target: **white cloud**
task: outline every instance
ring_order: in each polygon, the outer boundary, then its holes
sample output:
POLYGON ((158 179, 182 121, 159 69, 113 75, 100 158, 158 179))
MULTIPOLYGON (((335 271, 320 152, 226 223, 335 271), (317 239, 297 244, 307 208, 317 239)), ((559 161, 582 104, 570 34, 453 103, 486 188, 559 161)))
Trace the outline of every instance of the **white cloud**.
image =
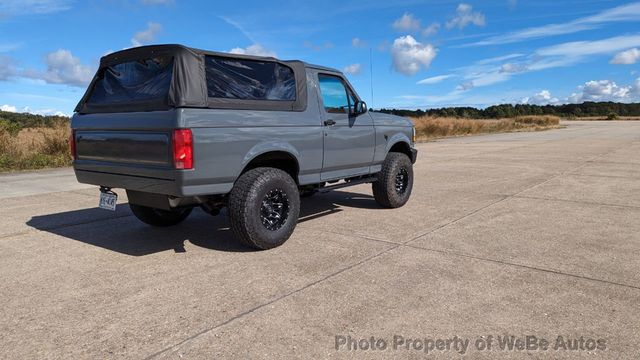
POLYGON ((604 101, 627 102, 631 101, 638 97, 640 94, 636 93, 638 86, 639 78, 634 86, 619 86, 614 81, 606 80, 588 81, 583 85, 578 87, 578 92, 571 95, 568 99, 569 102, 574 103, 581 103, 585 101, 604 101))
POLYGON ((244 48, 237 47, 230 50, 229 52, 235 54, 249 55, 269 57, 277 57, 277 54, 275 52, 265 48, 259 44, 254 44, 244 48))
POLYGON ((429 36, 434 35, 438 32, 440 28, 440 24, 436 22, 432 23, 421 31, 421 32, 424 37, 428 37, 429 36))
POLYGON ((436 34, 440 28, 440 24, 436 22, 431 23, 431 24, 422 29, 421 20, 417 18, 411 13, 405 13, 402 17, 398 18, 393 24, 393 28, 399 31, 404 32, 408 32, 412 34, 416 34, 420 33, 422 36, 427 37, 436 34))
POLYGON ((521 100, 521 104, 544 105, 554 105, 560 102, 558 98, 553 97, 549 90, 542 90, 542 91, 530 97, 526 97, 521 100))
POLYGON ((447 75, 443 75, 435 76, 423 79, 417 82, 417 84, 422 85, 430 85, 434 84, 439 83, 447 79, 454 77, 456 75, 449 74, 447 75))
POLYGON ((461 92, 467 91, 473 89, 474 87, 474 85, 472 81, 468 81, 460 84, 455 88, 456 91, 461 92))
POLYGON ((399 31, 403 31, 418 32, 421 27, 421 23, 419 19, 415 18, 413 14, 409 13, 405 13, 403 16, 396 20, 393 24, 393 28, 399 31))
POLYGON ((455 90, 448 93, 435 95, 405 95, 394 97, 398 100, 392 102, 390 106, 395 106, 403 108, 416 108, 433 107, 434 105, 443 106, 467 106, 484 107, 501 103, 507 103, 509 100, 505 98, 501 98, 502 94, 496 93, 469 94, 463 91, 455 90))
POLYGON ((525 54, 515 53, 514 54, 510 54, 496 57, 488 58, 481 60, 477 61, 476 64, 483 65, 500 62, 517 58, 523 57, 524 55, 525 54))
POLYGON ((614 56, 614 58, 609 62, 612 64, 626 64, 624 65, 634 64, 640 60, 640 49, 636 48, 633 48, 619 53, 614 56))
POLYGON ((64 84, 83 87, 87 85, 91 80, 96 70, 91 66, 82 64, 79 59, 72 54, 69 50, 60 49, 46 55, 45 62, 47 69, 43 72, 33 70, 25 71, 23 75, 30 78, 43 80, 48 83, 57 84, 64 84))
POLYGON ((15 66, 14 67, 14 63, 13 59, 7 56, 0 55, 0 81, 7 80, 17 75, 17 70, 15 66))
POLYGON ((393 64, 393 68, 397 71, 405 75, 413 75, 420 71, 422 68, 427 69, 437 54, 437 50, 432 44, 423 44, 417 41, 412 36, 408 35, 394 40, 391 50, 393 64))
POLYGON ((447 21, 446 25, 447 29, 457 28, 462 29, 471 24, 478 26, 483 26, 486 24, 485 17, 481 12, 474 12, 472 6, 464 3, 460 3, 456 10, 456 14, 451 20, 447 21))
POLYGON ((4 0, 0 2, 0 17, 5 16, 27 15, 40 14, 48 14, 62 11, 70 9, 73 2, 73 0, 4 0))
POLYGON ((532 39, 541 38, 572 33, 599 28, 603 23, 618 22, 631 22, 640 20, 640 3, 637 2, 612 8, 591 16, 581 18, 561 24, 551 24, 514 31, 503 35, 494 36, 481 41, 463 45, 466 46, 474 46, 497 45, 524 41, 532 39))
POLYGON ((505 73, 518 73, 527 71, 528 69, 527 65, 519 63, 506 63, 501 66, 500 71, 500 72, 505 73))
POLYGON ((524 54, 514 53, 490 58, 482 59, 475 62, 473 64, 455 69, 457 76, 464 80, 456 87, 456 90, 462 92, 470 90, 477 87, 483 87, 492 85, 510 80, 514 74, 532 71, 529 62, 516 60, 524 57, 524 54), (515 60, 510 62, 504 62, 509 60, 515 60))
POLYGON ((357 63, 346 66, 343 70, 343 72, 349 74, 353 75, 357 75, 361 73, 361 64, 357 63))
POLYGON ((146 29, 141 31, 136 32, 131 40, 132 45, 135 47, 144 45, 153 42, 157 36, 162 30, 161 24, 153 22, 149 22, 146 29))
POLYGON ((503 82, 508 80, 511 78, 511 74, 498 71, 491 71, 491 72, 472 74, 467 74, 465 78, 469 80, 468 81, 459 85, 457 89, 460 90, 469 90, 476 87, 481 87, 493 85, 497 83, 503 82))
POLYGON ((366 42, 365 42, 361 39, 356 37, 352 39, 352 46, 358 48, 363 48, 367 46, 366 42))
POLYGON ((29 113, 33 114, 46 116, 48 115, 69 117, 69 115, 58 110, 52 109, 44 109, 34 110, 27 106, 21 108, 15 107, 17 106, 9 105, 5 104, 5 105, 0 106, 0 111, 3 111, 17 113, 29 113))
POLYGON ((640 46, 640 35, 630 35, 626 36, 618 36, 596 41, 580 41, 563 43, 537 50, 536 54, 543 56, 557 56, 578 57, 592 55, 606 54, 611 53, 636 46, 640 46))
POLYGON ((9 112, 17 112, 17 108, 14 106, 5 104, 5 105, 0 106, 0 111, 9 112))

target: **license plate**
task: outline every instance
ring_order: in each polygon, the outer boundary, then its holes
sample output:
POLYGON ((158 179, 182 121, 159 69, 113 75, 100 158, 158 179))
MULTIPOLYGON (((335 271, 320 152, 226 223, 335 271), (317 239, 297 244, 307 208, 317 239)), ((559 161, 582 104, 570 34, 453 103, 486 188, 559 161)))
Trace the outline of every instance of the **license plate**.
POLYGON ((105 209, 107 210, 114 211, 116 210, 117 198, 117 194, 113 193, 109 193, 101 192, 100 195, 99 208, 105 209))

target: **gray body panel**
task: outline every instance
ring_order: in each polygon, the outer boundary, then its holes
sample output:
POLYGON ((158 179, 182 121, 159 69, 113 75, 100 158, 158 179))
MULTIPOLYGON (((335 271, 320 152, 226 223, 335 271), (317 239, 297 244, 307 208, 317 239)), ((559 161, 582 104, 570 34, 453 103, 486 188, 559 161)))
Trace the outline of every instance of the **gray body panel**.
POLYGON ((260 155, 276 151, 286 153, 295 158, 299 169, 297 181, 300 185, 317 184, 326 181, 376 173, 390 148, 397 142, 401 141, 411 145, 412 125, 406 118, 369 112, 355 116, 327 114, 322 106, 317 83, 317 71, 326 73, 330 70, 307 68, 307 108, 303 111, 281 111, 181 108, 164 111, 114 113, 75 114, 72 120, 78 155, 74 165, 78 182, 181 197, 204 195, 227 194, 237 178, 251 161, 260 155), (188 170, 173 169, 171 150, 171 132, 181 128, 191 129, 193 136, 194 169, 188 170), (337 124, 332 126, 323 125, 330 115, 337 124))

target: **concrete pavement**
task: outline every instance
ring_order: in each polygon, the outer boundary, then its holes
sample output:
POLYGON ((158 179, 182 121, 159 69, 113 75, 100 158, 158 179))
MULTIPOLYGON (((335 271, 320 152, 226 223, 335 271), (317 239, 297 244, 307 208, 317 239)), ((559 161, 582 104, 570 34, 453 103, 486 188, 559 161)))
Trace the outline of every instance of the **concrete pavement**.
MULTIPOLYGON (((357 186, 303 200, 300 224, 287 244, 271 251, 253 252, 235 243, 225 216, 211 217, 198 210, 181 225, 167 229, 153 229, 138 222, 123 203, 115 213, 97 209, 98 189, 75 183, 70 169, 0 175, 0 219, 0 357, 5 358, 409 358, 449 358, 462 356, 462 340, 469 340, 464 355, 470 358, 636 358, 640 351, 640 256, 640 122, 567 122, 567 128, 537 133, 513 133, 449 139, 420 144, 412 199, 403 209, 383 210, 372 200, 370 186, 357 186), (497 337, 512 336, 549 340, 548 350, 503 350, 497 337), (566 348, 556 349, 560 335, 566 348), (378 350, 370 350, 372 336, 378 350)), ((122 203, 126 202, 124 191, 119 191, 122 203)))

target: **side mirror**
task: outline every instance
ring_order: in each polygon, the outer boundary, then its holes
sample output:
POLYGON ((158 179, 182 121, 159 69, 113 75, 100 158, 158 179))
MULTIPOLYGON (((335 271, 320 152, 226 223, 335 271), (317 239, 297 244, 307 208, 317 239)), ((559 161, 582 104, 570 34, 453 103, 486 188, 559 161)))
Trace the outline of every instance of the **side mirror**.
POLYGON ((366 103, 363 101, 356 101, 354 108, 354 111, 355 115, 358 115, 366 113, 368 110, 366 103))

